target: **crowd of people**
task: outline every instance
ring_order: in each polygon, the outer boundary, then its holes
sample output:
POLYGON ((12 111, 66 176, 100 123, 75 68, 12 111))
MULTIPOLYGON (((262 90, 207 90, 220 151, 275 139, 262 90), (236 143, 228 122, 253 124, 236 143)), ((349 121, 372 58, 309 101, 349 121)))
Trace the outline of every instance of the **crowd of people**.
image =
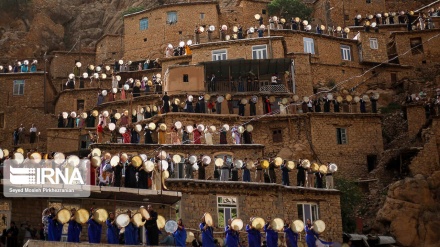
MULTIPOLYGON (((218 238, 214 238, 214 232, 215 226, 209 213, 205 213, 202 218, 198 228, 195 232, 194 237, 188 238, 189 235, 182 219, 178 219, 176 227, 165 229, 166 233, 163 234, 157 223, 158 215, 153 209, 152 205, 148 205, 147 210, 150 218, 147 219, 142 216, 142 223, 145 227, 146 243, 149 246, 156 246, 160 245, 171 246, 186 246, 189 244, 194 247, 206 246, 209 247, 262 247, 274 247, 278 246, 279 240, 279 233, 285 233, 280 238, 283 246, 297 246, 299 239, 299 233, 305 231, 305 240, 308 247, 315 247, 317 241, 327 244, 332 244, 332 242, 325 242, 319 238, 319 234, 311 223, 311 219, 307 219, 303 229, 297 229, 289 219, 283 221, 284 226, 273 225, 270 216, 266 221, 262 220, 263 225, 254 225, 253 222, 257 217, 251 217, 244 229, 238 228, 234 223, 233 219, 229 219, 225 227, 221 245, 218 238), (240 234, 247 233, 247 246, 245 241, 240 241, 240 234), (159 235, 165 235, 160 242, 159 235)), ((138 223, 133 218, 133 213, 129 210, 125 213, 131 221, 122 228, 114 212, 108 213, 108 218, 104 223, 94 217, 95 209, 90 209, 90 217, 85 224, 87 224, 88 243, 98 244, 105 241, 110 244, 133 245, 137 245, 142 244, 141 235, 141 229, 138 223), (106 234, 107 241, 101 239, 104 224, 107 227, 106 234)), ((82 224, 76 220, 76 208, 71 208, 71 218, 64 224, 57 218, 58 216, 55 208, 51 207, 44 210, 42 214, 42 220, 43 226, 39 233, 42 240, 56 242, 60 242, 62 237, 63 225, 68 223, 67 238, 67 242, 79 243, 81 240, 82 224)), ((13 247, 19 245, 7 244, 13 247)), ((13 232, 17 230, 7 230, 13 232)))
POLYGON ((43 224, 39 225, 38 229, 27 222, 20 224, 19 228, 14 221, 11 221, 9 229, 4 229, 0 237, 0 247, 19 247, 24 245, 27 241, 32 239, 37 240, 45 240, 44 233, 44 229, 43 224))
POLYGON ((29 60, 24 60, 23 63, 20 61, 16 61, 11 65, 0 65, 0 73, 24 73, 35 72, 37 71, 37 67, 38 61, 34 59, 32 63, 30 63, 29 60))
POLYGON ((440 16, 440 8, 437 9, 431 8, 426 13, 420 12, 416 14, 412 11, 387 12, 383 13, 369 14, 364 17, 361 15, 357 15, 354 19, 354 26, 371 26, 374 28, 380 25, 407 24, 407 31, 418 30, 431 29, 435 28, 432 17, 440 16))

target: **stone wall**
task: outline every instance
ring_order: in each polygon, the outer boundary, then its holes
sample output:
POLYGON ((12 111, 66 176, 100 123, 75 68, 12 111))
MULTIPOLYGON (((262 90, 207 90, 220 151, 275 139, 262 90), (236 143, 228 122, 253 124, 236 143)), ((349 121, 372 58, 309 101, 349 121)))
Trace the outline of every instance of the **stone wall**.
MULTIPOLYGON (((197 2, 193 3, 184 3, 169 5, 164 5, 145 11, 135 14, 124 16, 124 58, 129 59, 134 61, 139 60, 144 60, 148 58, 153 59, 157 57, 163 57, 167 44, 170 43, 174 46, 178 45, 179 41, 183 40, 185 41, 190 39, 194 41, 194 30, 196 25, 214 25, 218 31, 219 25, 219 9, 217 3, 213 2, 197 2), (172 24, 167 24, 167 12, 177 11, 177 22, 172 24), (144 30, 140 30, 139 21, 144 18, 148 18, 148 29, 144 30), (201 13, 204 13, 204 18, 201 20, 201 13)), ((219 32, 213 32, 214 37, 218 37, 219 32)), ((207 36, 205 32, 202 36, 207 36)))
POLYGON ((388 60, 387 49, 387 42, 388 42, 386 34, 382 33, 368 32, 361 32, 360 37, 360 38, 362 57, 361 61, 364 62, 373 62, 380 63, 384 62, 388 60), (376 39, 377 41, 377 49, 373 49, 370 44, 370 39, 376 39))
MULTIPOLYGON (((76 128, 46 128, 47 134, 47 152, 77 153, 79 152, 80 142, 80 136, 88 135, 89 131, 96 134, 96 128, 86 128, 82 129, 76 128)), ((103 135, 104 141, 110 141, 110 135, 103 135)))
POLYGON ((44 99, 44 74, 40 72, 35 73, 9 73, 0 75, 0 88, 2 95, 0 98, 0 114, 2 123, 0 123, 0 144, 1 148, 6 148, 12 151, 13 143, 13 131, 22 124, 25 128, 25 140, 24 144, 19 144, 25 148, 43 148, 46 137, 46 132, 45 127, 54 126, 54 118, 50 115, 44 113, 45 107, 45 100, 46 98, 46 111, 49 112, 52 110, 52 101, 54 97, 55 91, 46 80, 46 94, 44 99), (41 132, 39 145, 36 143, 29 145, 29 130, 32 124, 35 124, 37 131, 41 132), (14 80, 24 80, 23 95, 13 95, 14 89, 14 80))
POLYGON ((434 44, 436 39, 430 39, 440 33, 439 29, 433 29, 431 30, 416 31, 406 32, 397 32, 390 38, 394 38, 396 50, 399 55, 399 61, 401 65, 421 66, 425 67, 434 65, 440 61, 436 54, 440 54, 440 47, 432 44, 434 44), (422 44, 423 53, 416 53, 414 49, 410 51, 411 47, 410 43, 410 39, 415 39, 420 37, 422 44))
POLYGON ((79 52, 55 51, 51 54, 54 55, 47 66, 50 72, 51 78, 64 78, 67 82, 68 75, 74 72, 75 65, 76 61, 80 61, 82 65, 80 69, 81 76, 85 72, 87 72, 88 65, 95 65, 95 53, 87 52, 77 53, 79 52))
POLYGON ((367 177, 368 173, 367 159, 367 155, 375 155, 378 159, 384 148, 383 145, 381 123, 381 116, 374 114, 344 114, 329 116, 328 117, 323 114, 312 114, 307 127, 310 128, 310 134, 307 138, 312 143, 316 156, 320 159, 322 163, 331 162, 337 162, 338 168, 337 176, 356 178, 367 177), (342 128, 346 129, 346 144, 338 144, 337 139, 337 128, 342 128))
POLYGON ((436 136, 433 135, 426 138, 429 138, 423 147, 411 161, 409 168, 410 171, 413 176, 419 174, 420 174, 426 177, 430 176, 434 171, 440 170, 439 156, 438 153, 437 140, 438 140, 436 136))
POLYGON ((119 35, 106 34, 97 41, 95 47, 96 56, 95 59, 95 65, 102 64, 114 64, 114 62, 119 60, 123 55, 124 44, 123 41, 123 36, 119 35))
MULTIPOLYGON (((198 229, 200 219, 205 212, 209 212, 213 217, 214 225, 218 226, 219 214, 214 210, 217 208, 218 196, 224 196, 236 198, 238 211, 238 216, 246 225, 251 217, 261 217, 266 220, 268 217, 295 220, 299 218, 297 207, 297 203, 317 203, 319 210, 319 219, 323 220, 326 224, 326 231, 320 236, 324 239, 333 239, 333 241, 341 241, 342 235, 342 222, 340 214, 340 205, 339 192, 335 191, 308 189, 302 189, 277 185, 238 183, 213 182, 209 181, 196 183, 190 180, 167 180, 167 187, 171 189, 178 189, 182 191, 182 198, 180 204, 180 215, 186 223, 187 227, 198 229)), ((214 232, 218 232, 215 237, 223 236, 223 229, 215 228, 214 232)), ((241 234, 241 240, 247 240, 247 234, 241 234)))
POLYGON ((334 0, 327 1, 323 0, 319 0, 314 2, 314 6, 313 19, 320 24, 325 24, 327 20, 329 26, 342 26, 340 27, 350 26, 354 25, 354 19, 356 15, 361 14, 363 18, 367 15, 372 14, 381 13, 385 11, 396 11, 395 9, 389 10, 385 8, 385 4, 386 0, 371 1, 371 3, 366 3, 366 1, 348 1, 342 2, 334 0), (348 20, 344 20, 344 15, 348 15, 348 20))
POLYGON ((315 62, 322 64, 345 65, 357 67, 359 65, 358 46, 357 48, 358 41, 349 39, 341 38, 334 37, 325 35, 321 35, 311 32, 305 32, 289 30, 273 30, 270 35, 284 36, 286 51, 287 54, 292 53, 305 53, 304 48, 304 43, 303 38, 308 38, 313 39, 314 45, 315 54, 312 54, 312 57, 315 58, 315 62), (340 46, 345 45, 351 47, 351 61, 342 60, 340 46))
POLYGON ((284 58, 284 49, 282 41, 282 37, 265 37, 263 38, 258 38, 238 40, 233 40, 221 42, 213 43, 209 43, 197 45, 192 46, 192 64, 196 64, 202 62, 208 61, 212 61, 212 51, 217 50, 221 50, 225 49, 227 52, 227 59, 253 59, 252 54, 252 46, 257 45, 267 45, 267 55, 270 59, 270 41, 272 45, 272 54, 274 59, 279 58, 284 58))
POLYGON ((426 120, 425 111, 423 105, 418 105, 412 104, 414 105, 409 105, 406 107, 407 115, 408 129, 408 133, 409 137, 413 137, 420 131, 421 127, 425 124, 426 120))

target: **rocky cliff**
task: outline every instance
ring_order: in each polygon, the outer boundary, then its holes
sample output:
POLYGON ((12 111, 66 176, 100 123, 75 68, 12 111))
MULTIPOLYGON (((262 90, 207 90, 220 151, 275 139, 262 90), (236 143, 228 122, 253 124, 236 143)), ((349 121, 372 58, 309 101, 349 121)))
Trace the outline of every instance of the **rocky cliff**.
POLYGON ((122 32, 123 28, 123 13, 151 7, 160 4, 164 2, 160 0, 2 0, 0 4, 0 44, 1 63, 17 59, 30 58, 41 58, 45 51, 60 50, 72 50, 77 51, 81 48, 83 50, 93 50, 96 42, 102 35, 107 33, 118 34, 122 32))
POLYGON ((429 178, 419 174, 411 178, 407 178, 392 184, 389 188, 387 197, 383 206, 377 215, 377 219, 391 234, 395 236, 400 245, 405 246, 422 246, 429 247, 440 246, 440 236, 439 232, 440 226, 440 171, 435 171, 429 178))

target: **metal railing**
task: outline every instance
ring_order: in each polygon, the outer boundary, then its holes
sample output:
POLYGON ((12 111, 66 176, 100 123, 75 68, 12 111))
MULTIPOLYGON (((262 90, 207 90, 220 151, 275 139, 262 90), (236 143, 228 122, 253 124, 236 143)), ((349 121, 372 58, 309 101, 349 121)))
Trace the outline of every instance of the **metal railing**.
POLYGON ((276 85, 267 85, 260 87, 259 91, 262 92, 272 92, 287 93, 288 91, 288 89, 283 85, 278 84, 276 85))

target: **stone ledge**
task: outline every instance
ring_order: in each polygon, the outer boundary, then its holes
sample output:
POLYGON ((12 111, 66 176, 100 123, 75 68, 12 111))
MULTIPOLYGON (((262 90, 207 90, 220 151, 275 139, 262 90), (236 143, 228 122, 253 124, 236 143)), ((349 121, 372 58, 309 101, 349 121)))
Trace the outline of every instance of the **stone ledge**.
POLYGON ((216 187, 222 190, 227 189, 225 188, 232 189, 257 190, 261 189, 290 192, 309 193, 319 193, 340 194, 340 191, 335 189, 323 189, 303 187, 293 186, 285 186, 280 184, 268 183, 245 182, 239 181, 228 181, 206 180, 184 179, 170 179, 172 178, 166 180, 167 186, 181 188, 182 192, 197 187, 208 187, 211 189, 216 187))

